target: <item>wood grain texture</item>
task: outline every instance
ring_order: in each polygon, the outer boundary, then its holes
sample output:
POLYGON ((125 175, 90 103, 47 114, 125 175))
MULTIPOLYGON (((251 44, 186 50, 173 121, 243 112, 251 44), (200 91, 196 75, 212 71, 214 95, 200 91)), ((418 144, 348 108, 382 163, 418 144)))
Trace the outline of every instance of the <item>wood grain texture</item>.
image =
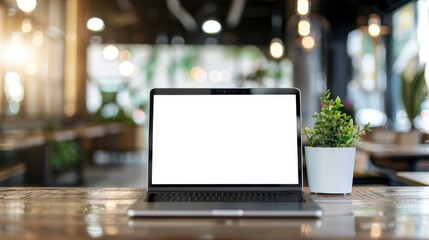
POLYGON ((0 239, 292 239, 303 238, 310 239, 331 238, 350 239, 406 239, 429 238, 429 187, 362 187, 354 189, 351 195, 310 195, 313 199, 321 205, 325 215, 321 218, 129 218, 126 214, 127 208, 140 197, 146 194, 145 189, 133 188, 0 188, 0 239))

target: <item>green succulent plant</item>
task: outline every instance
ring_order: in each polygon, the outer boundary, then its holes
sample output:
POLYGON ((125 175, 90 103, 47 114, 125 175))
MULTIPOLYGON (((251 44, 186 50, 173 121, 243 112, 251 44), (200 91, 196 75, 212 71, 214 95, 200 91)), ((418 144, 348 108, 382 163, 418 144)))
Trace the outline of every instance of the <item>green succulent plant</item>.
POLYGON ((330 90, 327 90, 321 100, 322 104, 321 111, 313 114, 312 117, 316 119, 313 128, 306 127, 303 129, 303 133, 307 138, 309 144, 313 147, 349 147, 353 144, 358 142, 363 134, 372 131, 370 128, 370 123, 368 123, 362 128, 353 121, 352 117, 347 114, 342 112, 341 109, 344 105, 342 103, 340 98, 338 96, 335 100, 330 98, 330 90))

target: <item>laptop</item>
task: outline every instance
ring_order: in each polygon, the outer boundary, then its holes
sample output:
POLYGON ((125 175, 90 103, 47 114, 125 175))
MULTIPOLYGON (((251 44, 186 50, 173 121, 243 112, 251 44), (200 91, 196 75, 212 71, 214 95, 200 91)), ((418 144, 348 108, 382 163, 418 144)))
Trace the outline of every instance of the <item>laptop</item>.
POLYGON ((175 89, 152 89, 150 93, 150 108, 148 158, 148 194, 134 203, 127 212, 130 217, 319 217, 323 214, 321 208, 303 192, 303 173, 301 153, 301 130, 300 91, 295 88, 270 88, 196 89, 173 88, 175 89))

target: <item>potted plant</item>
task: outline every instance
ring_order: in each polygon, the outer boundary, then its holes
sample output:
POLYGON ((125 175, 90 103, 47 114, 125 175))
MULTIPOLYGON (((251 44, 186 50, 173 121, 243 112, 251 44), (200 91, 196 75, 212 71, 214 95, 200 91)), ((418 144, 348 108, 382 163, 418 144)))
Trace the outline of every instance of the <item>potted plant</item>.
POLYGON ((309 146, 305 146, 305 156, 307 171, 308 184, 311 192, 318 193, 343 194, 351 193, 352 187, 353 175, 355 156, 355 149, 352 144, 357 143, 362 135, 371 130, 368 122, 363 128, 355 124, 351 116, 341 111, 343 105, 340 98, 330 99, 330 91, 328 90, 321 99, 322 104, 320 113, 316 112, 312 117, 316 119, 313 128, 305 127, 302 132, 306 136, 309 146))
POLYGON ((403 106, 411 125, 411 129, 415 129, 414 120, 420 112, 421 108, 421 104, 425 101, 428 96, 428 91, 425 78, 425 66, 419 68, 415 67, 401 73, 401 83, 402 85, 401 90, 402 100, 403 106))
POLYGON ((415 118, 420 114, 421 108, 421 104, 425 101, 428 96, 428 91, 426 82, 425 77, 425 66, 418 68, 417 63, 411 64, 415 61, 411 61, 410 66, 407 70, 401 73, 401 93, 403 106, 410 124, 410 131, 397 134, 397 141, 400 147, 413 147, 420 143, 422 135, 420 131, 416 127, 414 123, 415 118))

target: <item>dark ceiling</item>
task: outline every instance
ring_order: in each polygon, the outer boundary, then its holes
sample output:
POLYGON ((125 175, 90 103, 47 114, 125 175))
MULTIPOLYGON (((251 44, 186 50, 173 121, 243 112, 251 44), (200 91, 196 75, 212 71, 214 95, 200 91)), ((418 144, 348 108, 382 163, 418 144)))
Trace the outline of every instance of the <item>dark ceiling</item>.
MULTIPOLYGON (((90 0, 90 16, 96 16, 102 18, 106 24, 105 30, 97 34, 101 36, 104 43, 144 43, 148 44, 161 43, 171 43, 174 36, 181 36, 186 44, 204 44, 208 38, 214 39, 221 44, 245 44, 264 45, 269 43, 273 37, 286 37, 285 27, 287 22, 295 13, 295 0, 213 0, 209 1, 193 0, 90 0), (203 33, 200 27, 203 20, 208 17, 216 17, 223 25, 223 30, 218 34, 212 36, 203 33), (231 11, 234 7, 237 10, 231 11)), ((357 25, 357 19, 362 16, 366 16, 373 12, 378 13, 384 18, 388 17, 391 12, 410 1, 409 0, 312 0, 312 14, 323 16, 329 24, 331 29, 354 29, 357 25)))

